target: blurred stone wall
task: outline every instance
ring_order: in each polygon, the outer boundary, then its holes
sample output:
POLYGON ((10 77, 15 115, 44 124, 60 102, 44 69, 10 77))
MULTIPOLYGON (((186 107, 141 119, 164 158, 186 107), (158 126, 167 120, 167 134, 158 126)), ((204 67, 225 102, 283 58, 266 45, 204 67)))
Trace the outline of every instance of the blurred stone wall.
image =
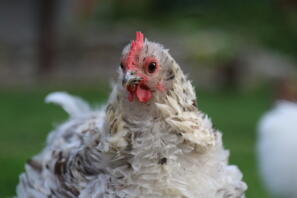
POLYGON ((0 1, 0 86, 4 87, 19 86, 61 85, 65 84, 76 85, 83 85, 103 83, 108 84, 116 75, 122 49, 130 40, 134 39, 135 31, 142 30, 149 40, 161 42, 170 52, 183 69, 198 86, 213 89, 220 88, 224 85, 229 86, 233 83, 240 88, 253 86, 265 80, 281 78, 294 75, 296 71, 296 62, 290 58, 282 54, 268 50, 258 44, 238 35, 220 30, 204 29, 176 32, 157 28, 144 22, 136 22, 132 23, 125 21, 111 24, 101 23, 92 23, 92 18, 86 21, 81 15, 87 10, 81 7, 82 0, 68 0, 58 1, 57 7, 54 12, 55 16, 54 25, 55 43, 52 69, 44 74, 40 73, 38 67, 40 67, 38 41, 38 14, 40 10, 38 0, 19 1, 15 0, 0 1))

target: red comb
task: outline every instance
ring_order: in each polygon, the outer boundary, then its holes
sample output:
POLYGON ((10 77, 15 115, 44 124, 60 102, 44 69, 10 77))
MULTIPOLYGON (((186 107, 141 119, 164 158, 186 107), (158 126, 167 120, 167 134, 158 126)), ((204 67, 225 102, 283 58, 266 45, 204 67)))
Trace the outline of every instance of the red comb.
POLYGON ((135 62, 134 62, 136 54, 143 48, 144 42, 144 35, 140 32, 136 32, 136 36, 135 40, 132 41, 130 46, 130 50, 128 56, 126 60, 126 67, 129 69, 133 68, 135 64, 135 62))

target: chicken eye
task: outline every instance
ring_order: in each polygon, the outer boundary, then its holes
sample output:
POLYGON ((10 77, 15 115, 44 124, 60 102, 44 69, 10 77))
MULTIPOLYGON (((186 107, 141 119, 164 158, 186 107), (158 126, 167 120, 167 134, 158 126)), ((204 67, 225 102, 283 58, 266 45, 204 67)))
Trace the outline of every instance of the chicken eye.
POLYGON ((154 73, 155 72, 157 67, 157 63, 155 62, 150 62, 148 66, 148 72, 150 73, 154 73))

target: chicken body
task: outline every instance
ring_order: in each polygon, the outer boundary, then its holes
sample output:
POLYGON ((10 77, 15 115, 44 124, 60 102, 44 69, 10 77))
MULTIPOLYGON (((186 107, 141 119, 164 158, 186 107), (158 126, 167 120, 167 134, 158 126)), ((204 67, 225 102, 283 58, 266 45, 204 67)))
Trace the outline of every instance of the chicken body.
POLYGON ((283 100, 278 102, 274 108, 263 116, 259 123, 259 134, 257 146, 259 166, 262 177, 265 184, 271 193, 277 196, 288 198, 297 198, 297 193, 296 185, 297 183, 297 170, 296 172, 297 162, 296 154, 297 152, 297 133, 296 129, 297 117, 297 104, 293 102, 283 100))
MULTIPOLYGON (((92 110, 83 102, 64 93, 57 93, 48 97, 48 101, 61 104, 70 115, 70 119, 59 127, 49 135, 45 149, 26 164, 26 172, 21 175, 17 190, 18 198, 36 197, 40 198, 47 197, 135 198, 145 197, 152 198, 243 198, 247 185, 241 181, 242 175, 236 166, 228 165, 228 158, 229 152, 223 149, 221 133, 215 130, 207 116, 197 109, 195 91, 190 82, 183 73, 178 65, 169 54, 161 45, 145 40, 142 54, 137 56, 137 60, 146 60, 141 56, 149 56, 158 61, 156 65, 160 67, 155 75, 147 74, 151 79, 134 85, 127 88, 122 86, 124 76, 132 67, 127 67, 120 72, 119 80, 115 85, 106 106, 99 110, 92 110)), ((123 57, 129 57, 132 46, 127 46, 123 52, 123 57)), ((129 77, 135 73, 129 73, 129 77)))

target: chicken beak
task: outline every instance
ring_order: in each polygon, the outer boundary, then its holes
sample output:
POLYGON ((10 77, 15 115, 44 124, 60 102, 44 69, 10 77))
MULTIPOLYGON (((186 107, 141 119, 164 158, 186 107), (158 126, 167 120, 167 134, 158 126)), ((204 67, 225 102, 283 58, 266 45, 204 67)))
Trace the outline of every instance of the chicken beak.
POLYGON ((142 79, 134 74, 137 72, 131 71, 127 71, 124 75, 122 83, 124 87, 132 86, 133 87, 138 84, 139 84, 139 83, 141 80, 142 79))

